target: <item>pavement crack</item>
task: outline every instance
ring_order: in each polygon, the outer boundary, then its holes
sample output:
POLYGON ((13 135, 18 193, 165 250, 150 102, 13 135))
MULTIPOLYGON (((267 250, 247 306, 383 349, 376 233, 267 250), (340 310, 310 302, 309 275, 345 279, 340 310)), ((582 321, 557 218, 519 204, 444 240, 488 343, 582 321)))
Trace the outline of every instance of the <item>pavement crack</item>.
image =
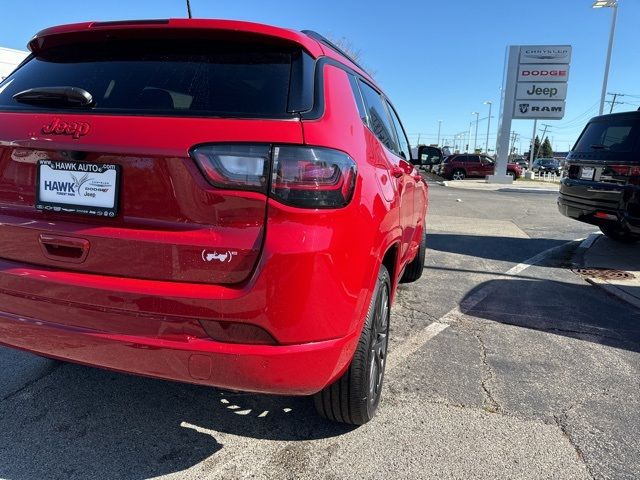
POLYGON ((22 386, 18 389, 6 395, 0 399, 0 402, 5 402, 3 401, 9 400, 16 396, 36 383, 49 376, 57 370, 63 365, 63 362, 55 361, 54 365, 44 374, 27 382, 22 386))
POLYGON ((496 413, 505 414, 503 409, 495 398, 488 385, 488 383, 495 378, 495 375, 487 360, 487 349, 478 329, 472 329, 471 332, 474 337, 477 341, 480 347, 482 366, 483 364, 483 374, 481 380, 481 387, 485 395, 487 403, 484 407, 485 410, 491 413, 496 413))
POLYGON ((568 429, 568 412, 577 405, 572 405, 566 409, 559 415, 554 415, 553 417, 556 425, 567 440, 576 453, 577 456, 584 465, 590 478, 595 480, 596 477, 588 463, 582 450, 578 444, 573 439, 568 429))

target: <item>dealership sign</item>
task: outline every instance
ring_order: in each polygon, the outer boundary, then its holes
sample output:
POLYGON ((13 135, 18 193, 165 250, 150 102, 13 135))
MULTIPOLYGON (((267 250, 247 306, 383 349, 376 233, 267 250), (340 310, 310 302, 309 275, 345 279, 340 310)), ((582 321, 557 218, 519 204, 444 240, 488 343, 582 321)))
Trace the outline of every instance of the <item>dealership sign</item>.
POLYGON ((564 117, 566 108, 565 104, 572 52, 572 47, 568 45, 515 45, 508 47, 502 88, 501 111, 496 149, 497 157, 495 175, 488 177, 488 181, 503 183, 509 181, 506 174, 507 164, 510 150, 511 124, 513 119, 549 119, 558 120, 564 117))
POLYGON ((513 118, 520 119, 563 119, 565 111, 565 103, 569 73, 569 67, 572 51, 571 46, 562 45, 558 46, 520 46, 515 77, 515 86, 513 110, 513 118))

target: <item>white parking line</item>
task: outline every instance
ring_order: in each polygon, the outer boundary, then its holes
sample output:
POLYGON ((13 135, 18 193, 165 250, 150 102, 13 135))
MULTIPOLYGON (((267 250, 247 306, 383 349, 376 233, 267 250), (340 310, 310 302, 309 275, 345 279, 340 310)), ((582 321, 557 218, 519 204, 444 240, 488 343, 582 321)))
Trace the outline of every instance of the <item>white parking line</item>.
MULTIPOLYGON (((487 297, 493 290, 493 286, 489 285, 484 287, 465 299, 462 303, 451 310, 438 319, 416 333, 399 345, 391 352, 387 365, 387 370, 392 370, 398 366, 429 341, 449 327, 451 323, 467 313, 487 297)), ((538 264, 551 255, 570 244, 577 242, 586 242, 590 237, 569 241, 558 246, 546 250, 536 255, 513 267, 501 275, 514 276, 520 273, 529 267, 538 264)))

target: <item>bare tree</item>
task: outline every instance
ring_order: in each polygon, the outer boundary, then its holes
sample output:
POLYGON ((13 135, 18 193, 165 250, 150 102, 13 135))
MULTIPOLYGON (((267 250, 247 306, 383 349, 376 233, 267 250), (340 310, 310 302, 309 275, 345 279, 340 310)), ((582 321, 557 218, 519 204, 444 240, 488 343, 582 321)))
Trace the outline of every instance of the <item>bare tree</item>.
POLYGON ((354 61, 367 71, 367 72, 371 77, 375 77, 375 71, 369 69, 364 61, 363 63, 364 54, 362 50, 354 45, 350 40, 343 36, 341 37, 334 37, 330 35, 326 37, 335 45, 344 52, 354 61))

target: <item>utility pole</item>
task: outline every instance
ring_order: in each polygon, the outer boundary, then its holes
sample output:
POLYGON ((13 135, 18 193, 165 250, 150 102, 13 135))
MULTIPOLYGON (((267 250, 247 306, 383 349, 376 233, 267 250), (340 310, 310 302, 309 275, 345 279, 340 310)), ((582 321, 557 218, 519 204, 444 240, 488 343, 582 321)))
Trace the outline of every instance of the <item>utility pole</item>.
POLYGON ((534 119, 533 133, 532 135, 530 147, 529 164, 528 166, 529 170, 532 168, 532 164, 534 159, 535 141, 535 139, 537 132, 537 119, 534 119))
POLYGON ((476 115, 476 119, 475 123, 476 123, 475 131, 474 144, 474 148, 473 153, 475 153, 477 149, 477 136, 478 132, 479 116, 479 112, 472 112, 472 115, 476 115))
POLYGON ((437 143, 438 147, 440 144, 440 136, 442 120, 438 120, 438 128, 437 143))
POLYGON ((516 153, 517 151, 516 142, 517 144, 519 135, 517 132, 513 132, 513 139, 511 151, 512 153, 516 153))
POLYGON ((186 4, 187 8, 188 18, 191 19, 192 17, 190 2, 190 0, 186 0, 186 4))
POLYGON ((466 153, 469 153, 470 145, 471 134, 472 130, 473 122, 470 122, 469 124, 468 139, 466 147, 466 153))
POLYGON ((540 144, 536 153, 536 158, 538 157, 540 150, 541 147, 544 142, 544 139, 548 128, 551 127, 550 125, 546 124, 542 124, 544 127, 543 133, 540 142, 540 144))
POLYGON ((612 95, 614 100, 610 101, 606 101, 605 103, 609 103, 611 104, 609 114, 611 114, 615 105, 617 104, 621 104, 624 102, 616 102, 617 97, 622 97, 626 95, 619 93, 611 93, 607 92, 607 95, 612 95))

